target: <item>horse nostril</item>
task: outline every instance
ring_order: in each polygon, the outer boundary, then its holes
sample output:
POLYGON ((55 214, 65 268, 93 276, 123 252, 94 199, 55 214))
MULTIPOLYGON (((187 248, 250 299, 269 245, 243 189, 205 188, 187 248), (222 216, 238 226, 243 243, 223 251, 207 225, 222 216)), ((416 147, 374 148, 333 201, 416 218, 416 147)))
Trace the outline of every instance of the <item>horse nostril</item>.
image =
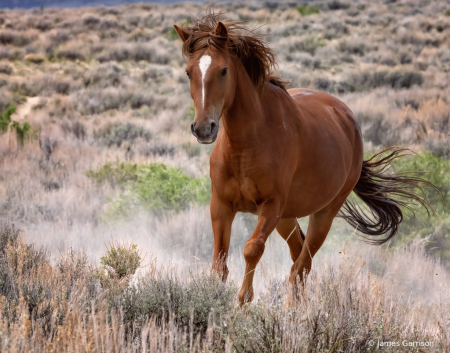
POLYGON ((217 125, 214 121, 212 122, 211 123, 211 133, 214 131, 217 125))
POLYGON ((191 125, 191 131, 195 136, 194 130, 195 126, 195 122, 194 121, 191 125))

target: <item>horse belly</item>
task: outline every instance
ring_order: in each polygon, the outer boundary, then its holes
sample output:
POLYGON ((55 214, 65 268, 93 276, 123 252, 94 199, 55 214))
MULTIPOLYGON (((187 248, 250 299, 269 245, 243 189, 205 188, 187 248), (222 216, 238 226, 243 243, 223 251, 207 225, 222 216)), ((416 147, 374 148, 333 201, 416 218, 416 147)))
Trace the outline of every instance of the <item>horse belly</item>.
POLYGON ((343 168, 328 168, 324 167, 320 172, 312 170, 306 170, 305 176, 298 178, 294 178, 289 191, 288 197, 283 215, 284 218, 290 218, 295 217, 299 218, 308 216, 319 211, 328 205, 340 192, 346 183, 347 175, 347 171, 343 168))

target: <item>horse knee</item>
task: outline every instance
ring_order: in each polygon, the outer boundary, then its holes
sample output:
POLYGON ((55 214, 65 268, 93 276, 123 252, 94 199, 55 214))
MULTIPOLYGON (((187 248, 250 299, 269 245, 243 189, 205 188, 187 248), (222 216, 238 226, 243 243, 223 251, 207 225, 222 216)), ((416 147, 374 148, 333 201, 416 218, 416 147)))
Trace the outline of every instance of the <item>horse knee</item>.
POLYGON ((245 248, 244 249, 244 257, 247 263, 254 263, 259 261, 263 254, 264 253, 265 245, 263 241, 258 239, 250 239, 246 244, 245 248))

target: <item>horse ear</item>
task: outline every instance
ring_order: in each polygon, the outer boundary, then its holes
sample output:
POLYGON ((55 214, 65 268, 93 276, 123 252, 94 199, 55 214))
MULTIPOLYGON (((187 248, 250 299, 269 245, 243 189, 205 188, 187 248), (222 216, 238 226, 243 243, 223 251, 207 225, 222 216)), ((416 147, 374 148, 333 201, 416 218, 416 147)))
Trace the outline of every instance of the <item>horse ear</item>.
POLYGON ((226 26, 220 21, 219 21, 216 26, 215 30, 214 31, 215 34, 222 37, 227 37, 228 33, 226 26))
POLYGON ((188 39, 189 35, 188 33, 181 28, 175 24, 173 25, 176 31, 183 42, 183 43, 188 39))

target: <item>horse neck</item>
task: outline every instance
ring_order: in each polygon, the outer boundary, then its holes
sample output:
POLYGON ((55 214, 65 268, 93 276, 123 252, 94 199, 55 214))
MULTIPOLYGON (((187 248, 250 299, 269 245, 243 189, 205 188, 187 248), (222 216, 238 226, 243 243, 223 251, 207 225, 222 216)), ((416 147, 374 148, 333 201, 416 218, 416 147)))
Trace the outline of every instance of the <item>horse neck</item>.
POLYGON ((260 126, 263 122, 263 108, 260 96, 250 79, 244 67, 239 60, 234 61, 235 73, 235 83, 234 98, 229 106, 225 108, 222 116, 224 132, 230 144, 241 148, 247 146, 254 146, 259 136, 260 126))

